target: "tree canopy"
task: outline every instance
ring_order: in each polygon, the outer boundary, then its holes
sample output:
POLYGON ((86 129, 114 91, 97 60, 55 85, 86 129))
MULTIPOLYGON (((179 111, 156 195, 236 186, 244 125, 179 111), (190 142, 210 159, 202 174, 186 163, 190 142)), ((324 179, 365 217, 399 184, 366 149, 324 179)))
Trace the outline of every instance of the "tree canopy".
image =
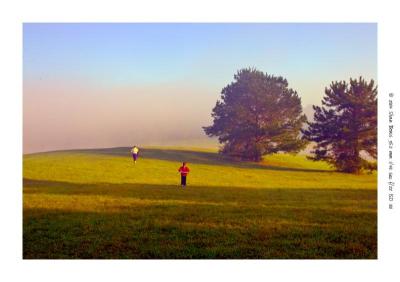
POLYGON ((358 173, 363 168, 371 168, 370 164, 360 156, 360 151, 365 151, 371 156, 377 158, 377 88, 372 79, 369 83, 361 77, 358 79, 350 79, 349 84, 345 81, 340 81, 332 82, 329 88, 325 88, 325 95, 322 101, 322 106, 313 106, 314 110, 314 122, 308 122, 309 127, 303 131, 305 140, 316 142, 311 159, 316 160, 324 160, 335 166, 338 170, 351 173, 358 173))
POLYGON ((296 91, 288 87, 288 83, 286 79, 264 73, 252 68, 240 69, 234 76, 234 81, 221 90, 221 100, 217 101, 212 111, 213 125, 203 128, 207 136, 217 136, 223 146, 220 152, 226 155, 244 160, 260 161, 263 155, 280 151, 289 152, 297 152, 305 146, 306 142, 300 138, 300 129, 306 121, 306 117, 302 112, 301 100, 296 91))

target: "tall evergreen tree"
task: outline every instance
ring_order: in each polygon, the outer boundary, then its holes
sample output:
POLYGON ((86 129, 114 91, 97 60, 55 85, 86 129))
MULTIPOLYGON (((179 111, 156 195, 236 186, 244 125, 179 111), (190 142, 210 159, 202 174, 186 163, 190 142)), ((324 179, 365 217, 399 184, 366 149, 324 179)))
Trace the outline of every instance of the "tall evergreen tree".
POLYGON ((296 152, 303 148, 306 143, 300 136, 300 129, 307 119, 302 112, 301 101, 296 91, 288 87, 288 83, 286 79, 267 74, 255 69, 241 69, 234 76, 234 81, 221 90, 221 99, 216 104, 212 111, 213 125, 204 128, 206 134, 210 136, 217 136, 223 145, 221 153, 226 155, 244 160, 260 161, 263 155, 280 151, 289 152, 296 152))
POLYGON ((350 84, 344 81, 332 82, 329 88, 325 88, 325 95, 322 101, 322 107, 314 106, 314 122, 308 122, 309 127, 303 131, 305 140, 316 142, 311 160, 324 160, 332 164, 340 171, 352 173, 359 173, 362 168, 370 168, 368 162, 361 158, 360 153, 362 151, 368 152, 370 156, 377 158, 377 88, 372 79, 369 83, 361 77, 358 79, 350 79, 350 84))

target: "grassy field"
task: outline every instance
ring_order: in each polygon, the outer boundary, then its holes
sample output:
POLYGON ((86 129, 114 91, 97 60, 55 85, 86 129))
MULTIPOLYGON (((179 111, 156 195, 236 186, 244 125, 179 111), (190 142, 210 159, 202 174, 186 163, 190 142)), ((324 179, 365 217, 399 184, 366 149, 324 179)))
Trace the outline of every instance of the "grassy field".
POLYGON ((147 148, 142 150, 138 163, 134 166, 128 148, 78 150, 24 155, 23 188, 23 258, 271 258, 275 259, 296 258, 377 258, 377 174, 352 175, 335 172, 324 163, 308 161, 304 156, 280 155, 268 156, 261 164, 232 162, 222 159, 213 150, 182 148, 147 148), (182 189, 179 185, 180 178, 177 170, 182 161, 187 161, 191 170, 188 179, 188 188, 182 189))

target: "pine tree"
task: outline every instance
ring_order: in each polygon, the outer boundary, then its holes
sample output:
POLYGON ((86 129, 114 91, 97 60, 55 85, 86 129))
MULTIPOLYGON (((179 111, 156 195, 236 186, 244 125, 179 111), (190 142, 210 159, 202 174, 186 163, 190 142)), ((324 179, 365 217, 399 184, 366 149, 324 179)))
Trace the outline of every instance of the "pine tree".
POLYGON ((204 128, 206 134, 210 136, 218 136, 219 142, 223 144, 221 153, 226 155, 244 160, 260 161, 263 155, 280 151, 289 152, 296 152, 303 148, 306 143, 300 136, 300 129, 307 119, 302 112, 301 101, 295 90, 288 88, 288 81, 281 77, 276 77, 254 69, 241 69, 234 76, 234 81, 221 90, 221 99, 212 110, 213 125, 204 128))
POLYGON ((311 160, 324 160, 332 164, 340 171, 352 173, 359 173, 362 168, 370 168, 369 163, 360 156, 360 151, 366 151, 372 158, 377 158, 377 88, 372 80, 368 83, 361 77, 358 79, 350 79, 350 83, 343 81, 332 82, 329 88, 325 88, 325 95, 322 101, 322 106, 313 106, 314 110, 314 122, 308 122, 308 128, 302 131, 306 140, 316 142, 311 160))

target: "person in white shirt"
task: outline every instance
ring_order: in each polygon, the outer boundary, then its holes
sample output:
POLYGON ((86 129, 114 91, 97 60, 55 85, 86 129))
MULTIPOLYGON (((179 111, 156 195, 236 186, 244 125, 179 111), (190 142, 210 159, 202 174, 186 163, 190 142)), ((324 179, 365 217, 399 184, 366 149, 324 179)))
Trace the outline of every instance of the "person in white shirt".
POLYGON ((135 144, 131 150, 132 155, 134 163, 136 164, 136 163, 138 156, 139 149, 135 144))

